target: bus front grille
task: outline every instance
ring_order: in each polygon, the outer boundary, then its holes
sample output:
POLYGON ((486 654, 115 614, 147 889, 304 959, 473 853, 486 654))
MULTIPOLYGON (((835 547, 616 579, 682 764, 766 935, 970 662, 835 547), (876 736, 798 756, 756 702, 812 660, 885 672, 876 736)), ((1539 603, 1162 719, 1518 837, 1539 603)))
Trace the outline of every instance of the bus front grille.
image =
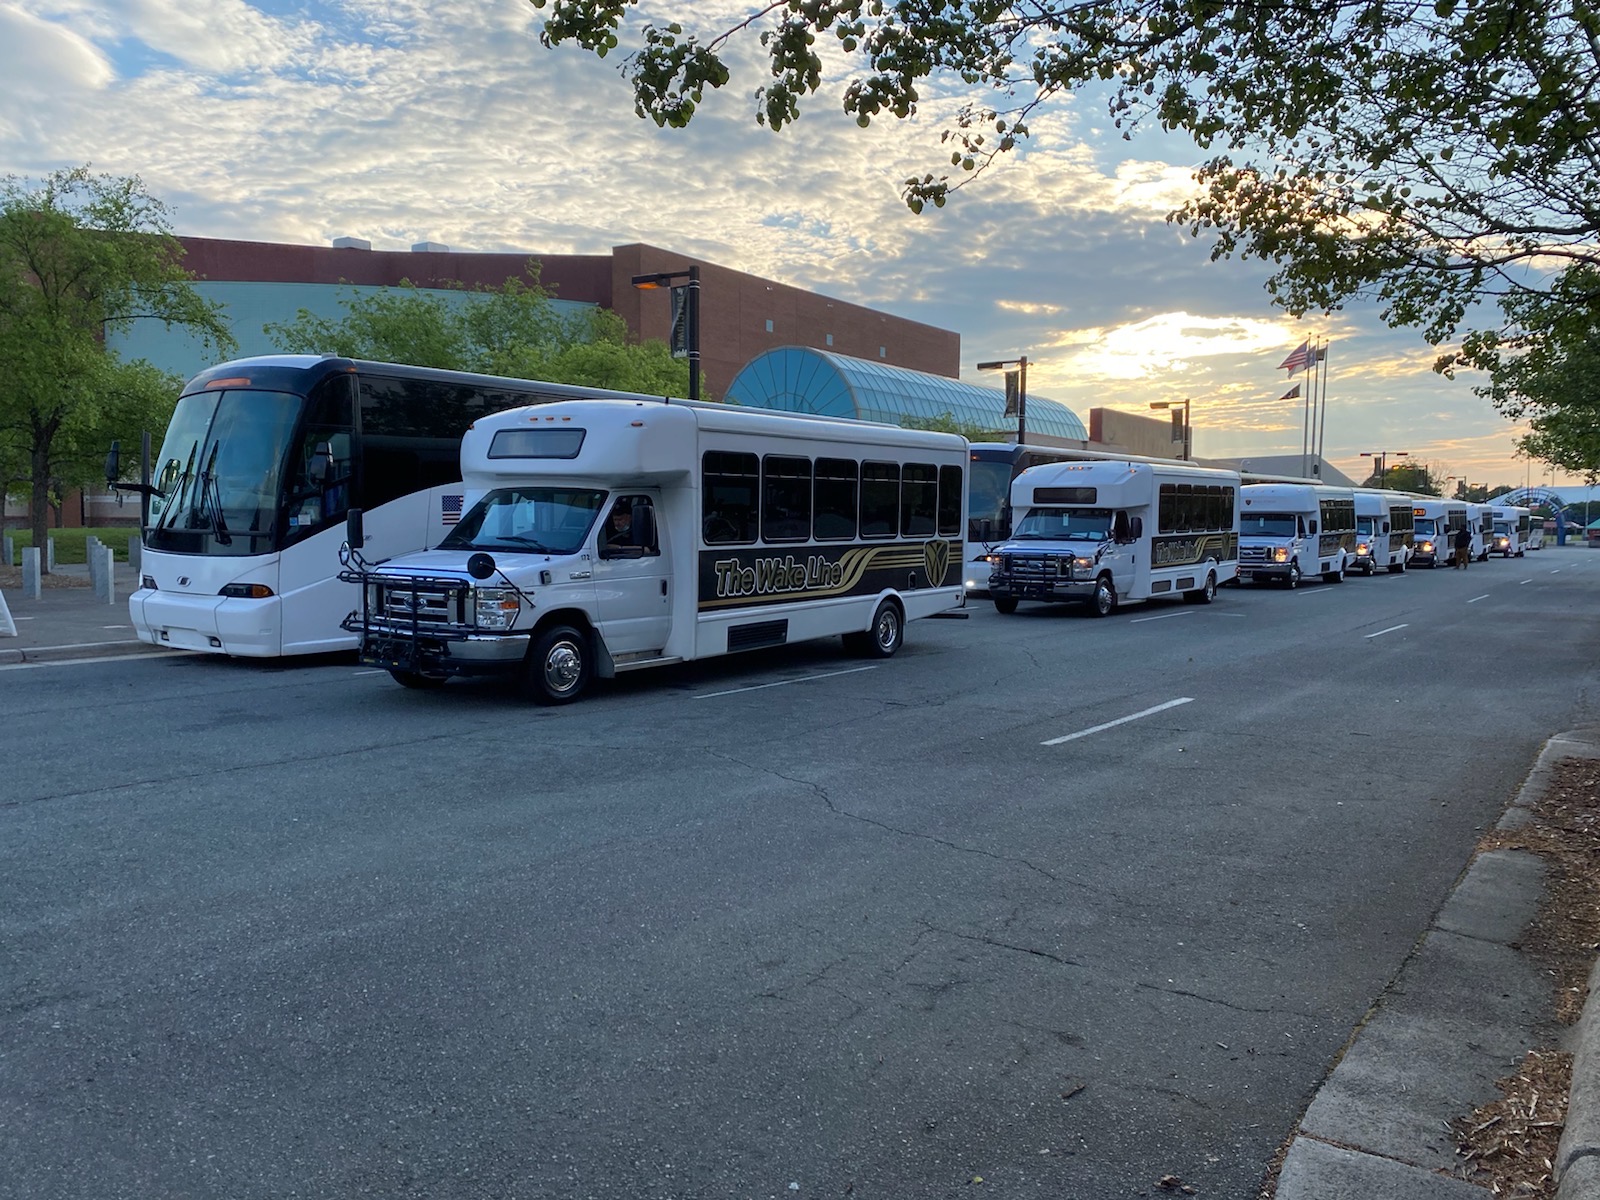
POLYGON ((1054 561, 1046 556, 1032 555, 1006 554, 1003 563, 1005 573, 1013 582, 1018 584, 1041 583, 1055 578, 1054 561))
POLYGON ((1265 547, 1253 547, 1245 546, 1240 548, 1239 555, 1239 561, 1241 565, 1263 565, 1268 562, 1269 550, 1265 547))
POLYGON ((376 601, 371 610, 372 617, 379 621, 421 626, 462 625, 467 621, 466 599, 469 589, 466 584, 454 581, 386 580, 378 583, 376 601))

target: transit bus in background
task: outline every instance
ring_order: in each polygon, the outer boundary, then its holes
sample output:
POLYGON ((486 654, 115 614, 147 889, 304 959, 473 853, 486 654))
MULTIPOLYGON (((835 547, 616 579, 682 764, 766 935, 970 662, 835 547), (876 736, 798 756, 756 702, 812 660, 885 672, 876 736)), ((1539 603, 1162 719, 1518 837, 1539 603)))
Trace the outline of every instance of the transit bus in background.
POLYGON ((598 399, 562 401, 488 415, 475 422, 460 444, 467 512, 436 548, 369 564, 360 558, 365 513, 349 517, 350 582, 359 586, 358 605, 345 624, 360 637, 360 660, 386 669, 404 686, 427 689, 459 676, 500 676, 516 680, 531 699, 553 705, 575 700, 594 677, 831 636, 868 657, 889 657, 899 650, 907 621, 956 612, 967 602, 962 576, 967 442, 954 434, 718 404, 598 399))
POLYGON ((346 509, 362 508, 369 542, 388 555, 437 544, 463 512, 459 440, 472 422, 495 411, 548 401, 624 393, 323 356, 281 355, 236 360, 205 370, 184 386, 155 461, 143 542, 140 586, 129 598, 130 618, 142 642, 247 658, 353 650, 358 639, 339 625, 359 600, 354 588, 337 580, 346 509))
POLYGON ((1355 557, 1357 524, 1354 489, 1320 484, 1264 483, 1245 485, 1241 490, 1239 579, 1243 583, 1280 582, 1294 589, 1305 575, 1316 574, 1329 583, 1341 582, 1355 557))
POLYGON ((1012 443, 971 443, 969 447, 967 555, 963 563, 963 579, 969 594, 981 596, 987 592, 986 582, 991 568, 989 556, 1011 533, 1012 513, 1010 499, 1013 482, 1025 470, 1034 466, 1086 457, 1083 451, 1012 443))
POLYGON ((1523 557, 1528 544, 1532 521, 1530 508, 1520 506, 1506 506, 1496 505, 1492 507, 1493 521, 1493 532, 1489 552, 1499 554, 1506 558, 1523 557))
POLYGON ((1431 568, 1450 562, 1454 552, 1454 541, 1457 531, 1468 526, 1468 507, 1465 502, 1436 499, 1418 499, 1413 502, 1414 537, 1416 552, 1414 557, 1417 564, 1431 568))
POLYGON ((1021 601, 1084 602, 1094 616, 1106 616, 1122 604, 1178 595, 1191 602, 1211 603, 1219 586, 1233 580, 1237 571, 1240 478, 1236 472, 1195 467, 1189 464, 1136 461, 1085 461, 1036 466, 1023 471, 1012 486, 1011 507, 1019 515, 1010 538, 994 549, 987 587, 998 613, 1013 614, 1021 601))
POLYGON ((1371 577, 1381 565, 1390 573, 1404 572, 1412 554, 1413 528, 1413 501, 1409 495, 1385 489, 1356 488, 1354 492, 1357 527, 1356 547, 1352 567, 1371 577))

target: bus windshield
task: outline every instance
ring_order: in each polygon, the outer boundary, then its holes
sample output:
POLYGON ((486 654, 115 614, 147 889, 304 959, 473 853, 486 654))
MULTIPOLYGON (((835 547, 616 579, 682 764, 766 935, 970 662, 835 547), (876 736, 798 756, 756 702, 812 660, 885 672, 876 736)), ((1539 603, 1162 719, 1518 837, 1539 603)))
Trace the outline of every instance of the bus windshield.
POLYGON ((210 555, 252 555, 274 549, 281 475, 290 440, 301 410, 302 398, 293 394, 236 389, 193 393, 179 399, 155 466, 154 486, 160 493, 151 497, 145 543, 152 548, 210 555))
POLYGON ((1297 523, 1295 515, 1279 513, 1254 513, 1241 515, 1240 522, 1240 536, 1296 537, 1297 523))
POLYGON ((1435 519, 1418 517, 1414 521, 1414 534, 1418 536, 1425 536, 1430 537, 1435 536, 1435 519))
POLYGON ((440 543, 440 550, 496 550, 504 552, 566 555, 575 553, 581 548, 606 495, 602 490, 541 487, 512 487, 493 490, 478 501, 440 543))
POLYGON ((1357 531, 1359 536, 1366 537, 1371 537, 1374 532, 1374 518, 1365 516, 1357 518, 1357 531))
POLYGON ((1018 523, 1012 536, 1014 540, 1081 540, 1100 542, 1109 539, 1112 515, 1109 509, 1060 509, 1036 508, 1030 510, 1018 523))
POLYGON ((1509 522, 1496 520, 1493 525, 1493 531, 1498 534, 1509 534, 1511 527, 1509 522))

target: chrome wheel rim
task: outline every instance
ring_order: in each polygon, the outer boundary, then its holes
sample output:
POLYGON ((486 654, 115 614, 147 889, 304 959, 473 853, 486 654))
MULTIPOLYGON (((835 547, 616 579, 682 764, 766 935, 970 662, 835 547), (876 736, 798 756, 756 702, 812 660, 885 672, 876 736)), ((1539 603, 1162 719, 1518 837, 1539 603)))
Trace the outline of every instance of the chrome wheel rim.
POLYGON ((543 671, 545 681, 551 692, 559 694, 570 692, 577 684, 582 674, 582 657, 578 648, 569 641, 560 641, 551 647, 545 659, 543 671))
POLYGON ((898 616, 894 609, 886 607, 879 615, 876 628, 878 645, 881 649, 886 650, 893 648, 898 640, 898 616))

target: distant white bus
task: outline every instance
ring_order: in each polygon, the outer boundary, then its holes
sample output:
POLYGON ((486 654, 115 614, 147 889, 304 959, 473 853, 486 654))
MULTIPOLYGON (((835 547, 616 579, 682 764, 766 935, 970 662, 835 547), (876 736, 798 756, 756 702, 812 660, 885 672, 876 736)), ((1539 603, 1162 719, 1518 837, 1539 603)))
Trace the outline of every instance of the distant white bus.
POLYGON ((1356 545, 1352 567, 1371 577, 1380 566, 1392 573, 1404 572, 1412 554, 1413 530, 1413 508, 1411 498, 1403 493, 1382 489, 1357 488, 1354 493, 1357 527, 1356 545))
POLYGON ((1279 582, 1295 589, 1305 576, 1315 574, 1327 582, 1341 582, 1355 558, 1357 529, 1354 489, 1317 484, 1267 483, 1246 485, 1241 490, 1239 579, 1243 583, 1279 582))
POLYGON ((1457 532, 1468 526, 1468 507, 1465 502, 1436 499, 1420 499, 1413 502, 1413 516, 1416 565, 1433 568, 1450 562, 1454 552, 1454 540, 1457 532))
POLYGON ((1467 503, 1467 520, 1472 539, 1471 556, 1473 560, 1479 562, 1486 561, 1492 546, 1493 536, 1493 507, 1487 504, 1467 503))
POLYGON ((1095 616, 1106 616, 1120 604, 1176 595, 1193 602, 1211 603, 1219 586, 1234 579, 1237 572, 1239 475, 1230 471, 1136 461, 1088 461, 1037 466, 1020 473, 1012 487, 1011 506, 1017 517, 1011 538, 994 549, 986 587, 999 613, 1014 613, 1021 601, 1083 602, 1095 616))
POLYGON ((1492 507, 1493 517, 1493 536, 1489 552, 1501 555, 1506 558, 1522 557, 1527 548, 1532 524, 1531 509, 1521 506, 1497 506, 1492 507))
MULTIPOLYGON (((868 423, 713 404, 575 399, 493 414, 476 421, 459 448, 467 510, 437 548, 369 565, 356 560, 343 577, 360 586, 361 606, 345 622, 360 638, 360 657, 410 688, 430 688, 457 676, 498 675, 517 680, 529 698, 552 705, 575 700, 594 677, 830 636, 868 657, 890 657, 900 648, 906 622, 958 610, 966 603, 962 575, 967 443, 957 436, 868 423)), ((359 519, 351 520, 348 541, 359 552, 359 519)))

